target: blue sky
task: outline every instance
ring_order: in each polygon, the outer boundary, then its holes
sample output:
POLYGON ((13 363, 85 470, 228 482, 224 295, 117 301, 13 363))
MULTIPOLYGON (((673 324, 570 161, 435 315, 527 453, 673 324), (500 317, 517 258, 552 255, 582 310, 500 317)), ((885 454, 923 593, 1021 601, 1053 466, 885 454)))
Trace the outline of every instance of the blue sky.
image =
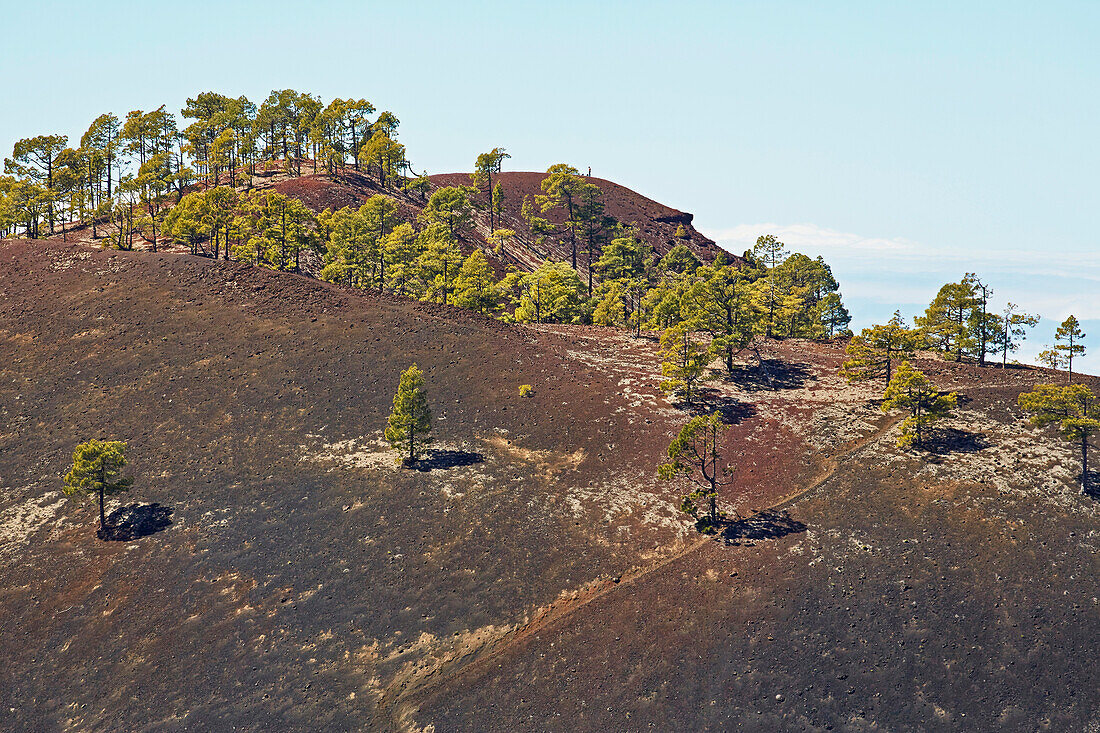
POLYGON ((1100 2, 600 2, 515 3, 360 2, 18 3, 0 0, 0 14, 8 31, 0 42, 0 148, 6 155, 17 138, 56 131, 76 138, 99 112, 182 106, 185 98, 207 88, 260 100, 273 88, 295 88, 328 97, 363 96, 402 118, 401 137, 416 165, 435 173, 469 168, 476 153, 498 145, 509 149, 511 169, 539 170, 566 161, 694 214, 697 227, 738 252, 764 231, 778 234, 793 247, 832 262, 859 327, 883 319, 899 307, 910 317, 930 300, 939 284, 975 270, 992 283, 997 305, 1009 299, 1045 317, 1021 356, 1032 356, 1068 312, 1085 320, 1091 372, 1100 372, 1100 259, 1097 232, 1100 107, 1100 2))

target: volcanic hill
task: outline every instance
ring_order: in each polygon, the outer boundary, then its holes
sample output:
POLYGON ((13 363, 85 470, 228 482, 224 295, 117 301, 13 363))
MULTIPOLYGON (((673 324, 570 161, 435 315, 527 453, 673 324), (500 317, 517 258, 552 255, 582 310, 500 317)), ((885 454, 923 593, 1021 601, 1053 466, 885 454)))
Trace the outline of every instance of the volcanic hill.
MULTIPOLYGON (((533 198, 541 193, 540 184, 547 174, 534 172, 505 172, 494 175, 493 183, 500 183, 504 198, 503 220, 495 227, 511 229, 517 234, 501 256, 485 243, 490 234, 487 194, 484 186, 472 199, 481 208, 475 212, 475 229, 463 237, 467 246, 481 246, 489 257, 502 266, 512 266, 523 271, 531 271, 547 258, 559 261, 569 260, 570 250, 558 237, 539 245, 521 213, 524 197, 533 198)), ((595 183, 601 190, 606 214, 624 225, 635 225, 639 238, 648 244, 659 257, 678 244, 686 245, 701 261, 710 261, 723 250, 693 227, 693 215, 663 205, 614 182, 594 177, 583 177, 586 182, 595 183)), ((335 179, 327 175, 287 176, 281 173, 275 174, 260 185, 270 185, 283 194, 298 198, 315 211, 349 205, 358 206, 372 195, 384 194, 398 201, 404 217, 415 218, 426 202, 425 198, 393 188, 382 188, 376 179, 348 169, 335 179)), ((447 186, 470 186, 470 175, 463 173, 430 175, 431 191, 447 186)), ((561 224, 564 216, 561 211, 552 210, 543 215, 552 223, 561 224)), ((578 256, 578 268, 586 273, 584 256, 578 256)))
MULTIPOLYGON (((850 386, 837 376, 844 344, 785 340, 762 344, 763 364, 713 378, 701 409, 720 409, 733 424, 724 448, 738 479, 722 496, 746 518, 715 538, 699 535, 678 509, 682 488, 657 481, 655 467, 690 410, 661 396, 654 341, 596 327, 509 325, 456 309, 350 289, 299 276, 171 252, 115 252, 56 242, 0 242, 0 664, 0 727, 6 730, 842 730, 1095 730, 1100 724, 1100 502, 1075 488, 1073 447, 1025 422, 1015 396, 1051 375, 1039 369, 982 369, 925 355, 917 364, 942 386, 961 393, 961 411, 926 454, 895 447, 899 419, 877 409, 878 386, 850 386), (130 540, 96 540, 93 508, 60 494, 75 443, 93 437, 129 440, 134 489, 108 507, 130 540), (380 436, 400 374, 413 361, 425 370, 437 444, 416 470, 400 468, 380 436)), ((675 223, 656 208, 647 214, 658 239, 675 223)), ((504 174, 505 185, 529 189, 536 174, 504 174)))

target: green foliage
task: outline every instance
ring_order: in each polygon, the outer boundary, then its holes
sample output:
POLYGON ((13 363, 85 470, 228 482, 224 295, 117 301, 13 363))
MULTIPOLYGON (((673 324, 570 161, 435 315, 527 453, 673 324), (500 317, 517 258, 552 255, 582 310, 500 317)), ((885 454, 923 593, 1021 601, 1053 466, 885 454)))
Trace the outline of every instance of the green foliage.
POLYGON ((458 244, 442 225, 433 225, 422 230, 417 236, 417 245, 420 250, 417 261, 417 283, 420 299, 449 304, 449 294, 454 290, 454 282, 464 261, 458 244))
POLYGON ((863 329, 860 334, 852 338, 845 350, 849 357, 842 365, 840 372, 849 382, 868 381, 882 376, 888 385, 892 378, 892 360, 898 358, 905 359, 913 354, 920 345, 922 338, 920 332, 908 328, 899 311, 896 311, 891 319, 885 324, 863 329))
POLYGON ((260 190, 254 189, 240 197, 233 226, 239 235, 238 243, 232 247, 233 257, 275 269, 298 270, 301 249, 315 245, 318 241, 315 216, 299 199, 288 197, 272 189, 260 190))
POLYGON ((393 400, 393 406, 384 435, 392 447, 404 455, 404 465, 409 468, 414 465, 426 446, 432 442, 431 432, 431 412, 428 406, 424 385, 424 375, 417 365, 413 364, 402 373, 397 391, 393 400))
POLYGON ((1000 323, 1003 331, 997 343, 1002 348, 1002 365, 1007 366, 1007 354, 1016 350, 1026 335, 1027 329, 1036 326, 1041 317, 1017 311, 1019 306, 1009 302, 1002 314, 1000 323))
POLYGON ((971 327, 974 312, 979 303, 976 290, 976 278, 973 273, 968 273, 959 283, 948 283, 942 286, 923 316, 916 318, 916 325, 923 329, 933 346, 961 361, 964 355, 973 353, 978 344, 971 327))
MULTIPOLYGON (((586 183, 575 168, 566 164, 556 164, 548 168, 546 177, 540 182, 541 195, 536 196, 535 201, 543 214, 554 209, 560 211, 564 218, 562 226, 569 234, 571 265, 575 271, 577 267, 577 231, 580 225, 577 215, 577 204, 586 183)), ((536 223, 541 227, 549 228, 549 224, 545 219, 536 223)))
POLYGON ((494 314, 500 308, 502 297, 501 290, 497 283, 492 269, 481 251, 475 249, 463 262, 455 278, 453 285, 453 305, 486 314, 494 314))
POLYGON ((665 330, 661 335, 659 353, 662 374, 667 379, 660 384, 660 388, 667 393, 680 396, 688 403, 692 402, 710 357, 706 349, 692 339, 690 333, 684 325, 678 324, 665 330))
POLYGON ((473 207, 469 199, 469 189, 459 186, 441 187, 432 193, 427 204, 424 208, 421 215, 424 222, 430 224, 436 223, 446 226, 451 237, 457 237, 467 230, 472 224, 473 207))
POLYGON ((721 444, 728 427, 718 412, 707 415, 698 415, 687 422, 667 449, 668 461, 657 468, 660 480, 671 481, 678 478, 692 482, 696 487, 681 499, 681 510, 698 520, 701 501, 709 504, 705 527, 712 530, 722 518, 717 506, 718 488, 731 482, 732 470, 729 464, 721 464, 721 444))
POLYGON ((766 315, 764 322, 764 335, 769 338, 776 332, 776 322, 784 320, 784 308, 792 313, 800 303, 795 296, 786 297, 777 276, 776 270, 788 255, 784 244, 773 235, 761 235, 757 240, 752 252, 753 260, 760 263, 764 275, 755 285, 755 298, 761 311, 766 315))
POLYGON ((516 237, 516 231, 509 229, 494 229, 490 235, 489 239, 490 243, 496 243, 494 250, 495 254, 499 257, 504 257, 506 244, 516 237))
POLYGON ((688 247, 682 244, 677 244, 671 248, 667 254, 660 260, 660 269, 665 272, 680 275, 688 275, 694 272, 701 263, 688 247))
POLYGON ((1057 424, 1064 439, 1079 444, 1081 455, 1081 472, 1080 479, 1082 491, 1087 493, 1089 488, 1088 456, 1089 440, 1100 432, 1100 405, 1095 394, 1087 386, 1080 384, 1061 386, 1050 384, 1040 384, 1032 392, 1020 394, 1017 402, 1023 411, 1030 413, 1030 422, 1041 427, 1057 424))
POLYGON ((723 261, 718 261, 697 268, 680 301, 680 315, 693 330, 706 332, 711 336, 709 356, 723 359, 728 374, 734 371, 733 357, 750 344, 759 327, 758 311, 753 306, 751 272, 730 266, 723 261))
POLYGON ((584 316, 585 288, 577 273, 567 263, 545 261, 532 273, 510 272, 500 284, 504 292, 510 293, 515 306, 512 318, 517 322, 552 323, 581 323, 584 316))
POLYGON ((1055 342, 1054 349, 1062 356, 1061 361, 1067 365, 1067 380, 1072 381, 1073 358, 1085 354, 1086 348, 1080 342, 1086 335, 1081 329, 1078 321, 1075 316, 1069 315, 1057 328, 1054 336, 1055 342))
POLYGON ((500 186, 499 182, 494 186, 492 178, 494 174, 500 173, 503 160, 511 157, 503 148, 497 147, 488 152, 479 154, 476 159, 474 171, 470 178, 475 189, 484 184, 489 192, 489 231, 494 231, 499 223, 499 217, 503 210, 503 191, 500 186))
POLYGON ((376 171, 381 185, 385 187, 388 180, 396 178, 405 160, 405 146, 395 141, 385 132, 380 130, 374 133, 358 154, 358 161, 367 169, 368 175, 372 170, 376 171))
POLYGON ((957 394, 953 392, 946 394, 940 392, 922 372, 911 367, 908 361, 903 361, 894 374, 886 389, 881 409, 885 412, 893 410, 904 410, 909 412, 909 417, 903 421, 898 441, 899 447, 907 447, 914 444, 921 449, 930 426, 935 422, 950 415, 957 404, 957 394))
POLYGON ((100 536, 105 538, 108 531, 105 512, 105 497, 127 491, 132 487, 133 479, 122 474, 127 462, 125 454, 127 447, 126 443, 121 441, 101 441, 93 439, 77 446, 73 453, 72 469, 65 475, 63 492, 67 494, 98 498, 100 525, 100 536))

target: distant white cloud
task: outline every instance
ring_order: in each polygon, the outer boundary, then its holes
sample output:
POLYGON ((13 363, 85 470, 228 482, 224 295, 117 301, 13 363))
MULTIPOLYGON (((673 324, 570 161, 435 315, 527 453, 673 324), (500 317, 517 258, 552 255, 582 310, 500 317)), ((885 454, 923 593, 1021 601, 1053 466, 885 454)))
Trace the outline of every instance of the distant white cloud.
POLYGON ((1026 311, 1043 315, 1043 320, 1017 357, 1029 361, 1044 343, 1050 343, 1055 325, 1071 312, 1093 329, 1085 343, 1091 352, 1084 360, 1089 371, 1100 372, 1100 252, 1080 253, 1051 252, 1043 249, 978 251, 962 247, 931 246, 898 237, 869 236, 826 228, 807 223, 787 224, 768 222, 703 231, 722 247, 737 254, 751 248, 760 234, 773 234, 786 244, 788 249, 812 256, 822 255, 832 267, 852 312, 854 329, 885 320, 898 307, 908 319, 922 311, 943 283, 957 279, 967 272, 976 272, 994 287, 994 307, 999 308, 1008 300, 1018 304, 1026 311))

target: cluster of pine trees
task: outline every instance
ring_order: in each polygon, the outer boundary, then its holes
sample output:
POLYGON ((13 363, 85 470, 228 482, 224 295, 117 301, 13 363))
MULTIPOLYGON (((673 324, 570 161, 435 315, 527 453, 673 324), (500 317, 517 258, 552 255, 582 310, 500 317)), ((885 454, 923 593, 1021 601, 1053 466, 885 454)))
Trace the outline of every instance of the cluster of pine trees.
POLYGON ((503 191, 491 181, 506 153, 500 147, 479 156, 470 186, 446 186, 435 189, 416 218, 394 198, 380 193, 359 206, 322 211, 315 222, 324 265, 319 276, 330 281, 464 307, 515 322, 590 324, 666 331, 673 328, 708 334, 712 356, 721 356, 732 371, 733 357, 757 335, 826 338, 845 333, 850 320, 831 270, 823 260, 786 252, 782 243, 768 234, 736 264, 721 256, 705 264, 681 243, 659 258, 631 226, 604 215, 601 189, 564 164, 551 166, 541 184, 543 194, 524 202, 523 210, 537 247, 556 237, 570 255, 570 261, 545 260, 531 272, 510 269, 499 275, 473 237, 481 183, 485 183, 490 222, 486 239, 500 261, 517 233, 501 227, 503 191), (562 221, 556 225, 539 215, 558 209, 562 221))
MULTIPOLYGON (((317 96, 292 90, 274 90, 259 106, 243 96, 234 98, 214 92, 204 92, 188 100, 181 113, 185 126, 164 106, 152 111, 132 110, 121 119, 110 112, 95 118, 76 146, 65 135, 49 134, 19 140, 4 164, 4 176, 0 176, 0 237, 20 233, 33 238, 65 230, 65 222, 90 220, 93 226, 105 220, 117 224, 113 235, 119 246, 132 246, 135 231, 153 243, 165 196, 174 192, 177 202, 196 181, 249 187, 253 175, 267 172, 267 163, 280 160, 284 171, 300 174, 304 162, 334 174, 350 165, 371 172, 383 180, 412 170, 403 146, 395 140, 400 120, 385 110, 372 119, 375 107, 365 99, 335 99, 325 105, 317 96)), ((406 185, 426 191, 427 180, 423 176, 406 180, 406 185)))
MULTIPOLYGON (((914 325, 909 327, 899 311, 887 322, 864 329, 852 339, 846 351, 849 356, 841 371, 853 382, 881 377, 887 382, 891 380, 893 360, 910 358, 917 350, 937 350, 947 358, 958 361, 971 360, 981 366, 987 366, 990 356, 1000 356, 1001 367, 1007 366, 1008 355, 1019 348, 1029 329, 1039 323, 1039 316, 1021 312, 1018 306, 1010 302, 1000 313, 991 310, 989 300, 993 290, 973 273, 967 273, 960 281, 943 285, 923 314, 914 319, 914 325)), ((1055 332, 1055 345, 1040 353, 1040 360, 1052 368, 1066 367, 1072 375, 1072 360, 1086 351, 1081 342, 1084 336, 1077 319, 1071 314, 1055 332)))
MULTIPOLYGON (((901 429, 899 445, 921 447, 932 423, 949 415, 957 402, 957 394, 941 392, 926 376, 908 362, 920 350, 936 351, 955 361, 971 360, 979 366, 986 366, 988 357, 999 354, 1002 368, 1007 367, 1008 354, 1018 349, 1030 328, 1037 324, 1041 317, 1023 312, 1010 301, 1000 314, 989 309, 990 287, 973 273, 967 273, 960 281, 943 285, 923 314, 909 327, 898 310, 889 321, 866 328, 850 340, 840 373, 852 382, 882 379, 885 386, 882 410, 900 409, 910 412, 901 429)), ((1069 439, 1081 442, 1083 486, 1087 486, 1087 439, 1100 430, 1096 416, 1095 399, 1085 386, 1072 384, 1073 359, 1086 353, 1079 321, 1071 314, 1057 327, 1053 346, 1048 346, 1038 358, 1053 369, 1067 367, 1067 386, 1041 385, 1035 392, 1020 396, 1020 404, 1040 426, 1063 419, 1063 433, 1069 439)))
POLYGON ((508 252, 518 235, 504 226, 504 191, 494 178, 509 155, 500 147, 477 156, 470 185, 432 188, 424 176, 412 176, 404 146, 395 141, 399 120, 363 99, 335 99, 325 105, 317 96, 291 90, 275 90, 261 104, 208 91, 187 100, 179 119, 164 108, 98 116, 74 147, 64 135, 44 135, 18 141, 0 179, 0 235, 51 236, 73 221, 90 222, 93 238, 122 249, 168 241, 187 246, 193 254, 236 259, 278 269, 298 270, 302 251, 313 250, 322 259, 321 278, 456 305, 517 322, 589 323, 709 334, 710 348, 732 367, 732 356, 756 334, 824 337, 843 332, 850 320, 825 262, 787 253, 775 239, 766 236, 738 266, 723 260, 703 264, 682 244, 658 259, 633 228, 606 215, 601 189, 568 164, 550 166, 539 194, 524 201, 522 211, 536 253, 554 241, 568 254, 566 263, 547 259, 531 273, 491 266, 486 254, 493 251, 499 263, 517 259, 508 252), (358 206, 314 214, 299 200, 266 188, 254 188, 254 176, 270 174, 272 164, 290 174, 321 171, 338 176, 350 166, 377 179, 384 192, 358 206), (399 200, 419 195, 422 212, 414 218, 399 200), (474 216, 477 209, 488 210, 488 228, 474 216), (480 225, 480 238, 469 236, 480 225))

